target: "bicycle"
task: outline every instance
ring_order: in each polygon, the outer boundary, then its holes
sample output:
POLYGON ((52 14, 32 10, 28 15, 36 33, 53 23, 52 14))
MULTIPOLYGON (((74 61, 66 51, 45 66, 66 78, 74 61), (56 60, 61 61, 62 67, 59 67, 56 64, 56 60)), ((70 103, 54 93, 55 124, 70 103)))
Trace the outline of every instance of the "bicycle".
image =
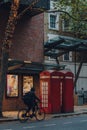
POLYGON ((39 106, 41 105, 39 104, 38 106, 38 102, 36 106, 35 104, 35 109, 34 113, 31 109, 29 112, 28 108, 25 108, 18 111, 18 120, 21 122, 25 122, 29 119, 32 119, 34 117, 37 119, 35 120, 41 121, 45 119, 45 112, 43 108, 39 106))

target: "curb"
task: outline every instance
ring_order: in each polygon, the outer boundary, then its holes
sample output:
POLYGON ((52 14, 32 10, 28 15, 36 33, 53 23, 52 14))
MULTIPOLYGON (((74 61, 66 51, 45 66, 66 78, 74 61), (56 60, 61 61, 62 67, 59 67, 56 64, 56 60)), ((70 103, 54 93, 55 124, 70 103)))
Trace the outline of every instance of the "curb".
POLYGON ((13 121, 17 121, 18 119, 17 118, 13 118, 5 117, 6 118, 2 117, 4 118, 0 118, 0 122, 6 122, 13 121))
POLYGON ((76 112, 72 113, 68 113, 60 114, 52 116, 52 118, 63 117, 74 116, 83 114, 87 114, 87 110, 86 112, 80 112, 74 113, 76 112))
MULTIPOLYGON (((74 116, 83 114, 87 114, 87 111, 83 112, 78 112, 68 113, 60 114, 62 113, 58 114, 49 114, 51 115, 48 114, 45 118, 45 119, 49 119, 54 118, 63 117, 74 116)), ((0 122, 5 122, 14 121, 18 121, 18 119, 17 118, 9 117, 2 117, 4 118, 0 118, 0 122)))

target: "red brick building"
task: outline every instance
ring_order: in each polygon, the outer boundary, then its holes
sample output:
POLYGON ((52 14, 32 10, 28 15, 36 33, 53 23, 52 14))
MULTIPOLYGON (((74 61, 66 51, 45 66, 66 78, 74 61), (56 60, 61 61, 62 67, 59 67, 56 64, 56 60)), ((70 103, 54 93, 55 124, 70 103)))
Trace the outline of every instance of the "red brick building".
MULTIPOLYGON (((15 34, 14 34, 12 47, 10 49, 9 55, 9 59, 7 79, 7 85, 5 91, 3 105, 3 111, 8 110, 16 110, 20 107, 23 106, 23 102, 22 102, 21 98, 23 95, 28 89, 28 85, 25 85, 29 83, 31 88, 33 85, 36 89, 37 94, 39 97, 39 73, 43 70, 43 66, 42 66, 44 55, 43 50, 44 28, 44 16, 43 11, 39 12, 36 9, 35 11, 29 12, 22 17, 18 22, 16 26, 15 34), (14 78, 15 82, 13 86, 13 79, 9 79, 12 78, 14 78)), ((5 31, 6 25, 8 18, 10 9, 10 5, 9 3, 5 3, 0 5, 0 49, 1 49, 5 31)), ((49 1, 47 0, 46 1, 44 4, 44 6, 45 10, 49 8, 49 1)), ((43 4, 42 0, 36 5, 36 7, 40 6, 40 8, 43 4), (41 3, 42 1, 42 5, 41 3)), ((24 7, 22 3, 22 5, 20 5, 20 12, 25 6, 26 8, 26 4, 24 7)), ((1 52, 0 50, 0 54, 1 56, 1 52)))

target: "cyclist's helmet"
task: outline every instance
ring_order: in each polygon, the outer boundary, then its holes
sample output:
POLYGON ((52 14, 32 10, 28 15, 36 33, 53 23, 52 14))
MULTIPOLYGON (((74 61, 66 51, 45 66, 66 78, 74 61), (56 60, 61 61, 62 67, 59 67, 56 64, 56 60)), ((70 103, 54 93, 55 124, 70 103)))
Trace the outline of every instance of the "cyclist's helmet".
POLYGON ((35 88, 33 87, 32 86, 31 91, 35 91, 35 88))

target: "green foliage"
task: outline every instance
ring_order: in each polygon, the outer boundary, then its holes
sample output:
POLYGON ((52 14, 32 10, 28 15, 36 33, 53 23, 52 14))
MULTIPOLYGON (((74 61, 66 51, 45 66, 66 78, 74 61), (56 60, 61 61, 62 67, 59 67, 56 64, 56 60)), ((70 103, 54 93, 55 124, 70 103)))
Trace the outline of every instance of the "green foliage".
POLYGON ((69 19, 70 23, 71 32, 72 31, 77 34, 79 34, 78 37, 80 36, 82 37, 86 37, 87 35, 87 0, 53 0, 55 1, 54 5, 55 9, 57 9, 66 13, 62 13, 62 18, 65 19, 69 19))

